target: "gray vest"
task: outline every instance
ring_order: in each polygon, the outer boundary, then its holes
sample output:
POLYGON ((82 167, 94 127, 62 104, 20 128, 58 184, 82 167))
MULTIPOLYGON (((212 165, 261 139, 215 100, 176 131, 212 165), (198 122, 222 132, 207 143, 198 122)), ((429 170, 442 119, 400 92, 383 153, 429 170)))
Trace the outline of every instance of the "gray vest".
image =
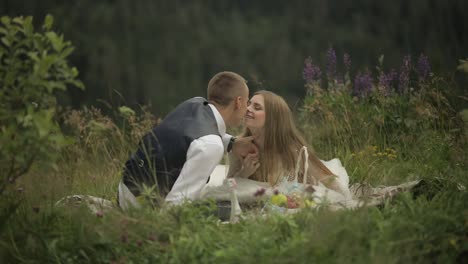
POLYGON ((175 183, 186 160, 186 155, 189 147, 193 140, 208 135, 219 135, 218 126, 213 112, 206 99, 199 97, 195 97, 184 102, 177 106, 175 110, 168 114, 164 120, 147 134, 142 139, 137 150, 125 164, 123 176, 123 182, 135 196, 140 195, 142 185, 144 184, 149 187, 156 184, 161 195, 166 196, 175 183))

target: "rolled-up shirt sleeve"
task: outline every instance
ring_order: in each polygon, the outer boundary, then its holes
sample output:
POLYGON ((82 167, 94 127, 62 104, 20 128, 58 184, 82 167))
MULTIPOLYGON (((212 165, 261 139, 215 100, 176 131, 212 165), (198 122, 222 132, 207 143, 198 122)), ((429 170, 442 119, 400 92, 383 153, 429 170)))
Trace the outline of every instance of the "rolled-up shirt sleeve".
POLYGON ((224 151, 228 152, 227 151, 227 148, 230 141, 233 136, 229 134, 224 134, 222 137, 222 142, 224 147, 224 151))
POLYGON ((231 136, 227 137, 222 138, 217 135, 207 135, 195 140, 191 143, 187 152, 186 160, 179 176, 165 199, 167 203, 178 204, 182 202, 186 199, 191 200, 197 200, 203 187, 206 183, 210 175, 216 166, 222 159, 224 151, 227 146, 223 143, 226 138, 228 143, 231 136))

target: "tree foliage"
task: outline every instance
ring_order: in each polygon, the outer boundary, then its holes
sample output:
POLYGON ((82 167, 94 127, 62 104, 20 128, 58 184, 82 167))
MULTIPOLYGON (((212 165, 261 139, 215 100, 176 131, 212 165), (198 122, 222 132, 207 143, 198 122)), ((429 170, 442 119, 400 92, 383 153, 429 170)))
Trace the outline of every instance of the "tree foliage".
POLYGON ((52 165, 58 149, 65 145, 66 141, 55 119, 56 103, 54 92, 58 90, 66 90, 69 85, 84 89, 83 84, 77 79, 78 69, 68 66, 67 59, 73 50, 71 43, 52 30, 53 16, 46 16, 42 29, 38 33, 34 30, 32 17, 18 17, 12 18, 5 16, 1 19, 0 34, 0 123, 0 169, 1 173, 0 194, 4 191, 7 185, 28 171, 36 160, 41 160, 46 165, 52 165))
POLYGON ((263 88, 277 92, 293 101, 303 96, 305 92, 301 76, 303 60, 310 55, 323 64, 325 57, 323 52, 332 45, 340 55, 346 52, 353 55, 353 65, 360 65, 350 70, 351 77, 367 67, 371 68, 381 54, 385 54, 387 67, 398 67, 403 56, 410 54, 416 57, 423 53, 429 57, 435 71, 454 71, 458 59, 467 57, 466 48, 468 41, 468 24, 463 12, 468 9, 468 2, 461 0, 446 1, 422 0, 407 1, 403 0, 380 2, 369 0, 344 1, 338 0, 325 1, 313 0, 281 1, 221 1, 209 0, 201 2, 144 0, 138 1, 122 0, 108 1, 4 0, 0 8, 10 14, 30 14, 36 17, 43 17, 49 11, 58 19, 58 28, 68 36, 79 49, 72 56, 72 62, 80 68, 82 80, 88 88, 85 93, 72 89, 69 102, 77 106, 83 104, 96 103, 96 99, 102 99, 117 105, 152 104, 156 113, 167 112, 186 97, 204 95, 209 78, 218 71, 229 70, 238 72, 247 78, 252 89, 263 88))

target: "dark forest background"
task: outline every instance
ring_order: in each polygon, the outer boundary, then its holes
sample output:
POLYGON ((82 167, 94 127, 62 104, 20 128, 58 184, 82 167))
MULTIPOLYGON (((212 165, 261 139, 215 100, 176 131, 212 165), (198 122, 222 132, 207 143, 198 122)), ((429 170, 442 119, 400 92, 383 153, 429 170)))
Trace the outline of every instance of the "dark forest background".
POLYGON ((345 1, 331 0, 327 1, 311 0, 285 1, 274 0, 264 1, 225 1, 213 0, 199 1, 113 0, 102 1, 94 0, 0 0, 0 15, 19 16, 33 15, 37 25, 41 24, 46 14, 52 14, 55 19, 55 30, 63 34, 76 48, 70 62, 80 70, 80 79, 85 83, 86 91, 71 90, 61 96, 61 102, 75 107, 92 104, 103 108, 106 104, 135 106, 150 103, 155 114, 165 113, 187 97, 205 95, 206 84, 212 75, 223 70, 235 71, 246 77, 252 89, 269 89, 283 95, 291 102, 297 102, 305 93, 302 71, 305 57, 311 56, 315 62, 324 65, 326 49, 333 47, 337 52, 339 67, 344 52, 348 52, 352 59, 352 75, 367 68, 373 72, 381 54, 385 55, 384 64, 386 69, 400 67, 403 56, 410 54, 415 61, 421 53, 428 55, 434 72, 447 74, 457 81, 461 93, 467 93, 466 80, 456 72, 457 60, 468 57, 468 1, 464 0, 402 0, 386 1, 364 0, 345 1))

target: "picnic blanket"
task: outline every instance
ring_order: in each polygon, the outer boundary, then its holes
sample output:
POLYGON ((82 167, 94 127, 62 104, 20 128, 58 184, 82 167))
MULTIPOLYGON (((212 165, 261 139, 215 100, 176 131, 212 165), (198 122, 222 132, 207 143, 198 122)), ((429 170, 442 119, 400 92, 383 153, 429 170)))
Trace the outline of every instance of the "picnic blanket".
MULTIPOLYGON (((420 181, 418 180, 406 182, 395 186, 380 186, 374 187, 366 183, 349 184, 349 175, 339 159, 336 158, 328 161, 322 161, 325 166, 333 173, 337 176, 336 180, 344 192, 340 193, 328 188, 322 184, 313 185, 311 198, 314 206, 325 205, 331 210, 351 209, 366 206, 375 206, 384 203, 387 199, 412 188, 417 185, 420 181)), ((294 192, 301 194, 306 191, 307 183, 297 183, 297 177, 299 165, 296 166, 296 171, 294 181, 287 181, 287 176, 278 186, 270 186, 269 183, 256 181, 250 179, 240 178, 225 178, 229 169, 229 165, 218 165, 211 175, 209 181, 202 190, 200 196, 201 200, 210 198, 219 201, 231 201, 231 206, 237 208, 236 215, 240 214, 240 204, 251 203, 256 203, 259 199, 266 200, 276 194, 281 193, 288 195, 294 192)), ((280 207, 266 203, 267 206, 283 213, 295 213, 303 208, 288 208, 288 206, 280 207)), ((307 149, 303 147, 302 152, 304 159, 304 170, 307 171, 308 162, 307 153, 307 149)))

